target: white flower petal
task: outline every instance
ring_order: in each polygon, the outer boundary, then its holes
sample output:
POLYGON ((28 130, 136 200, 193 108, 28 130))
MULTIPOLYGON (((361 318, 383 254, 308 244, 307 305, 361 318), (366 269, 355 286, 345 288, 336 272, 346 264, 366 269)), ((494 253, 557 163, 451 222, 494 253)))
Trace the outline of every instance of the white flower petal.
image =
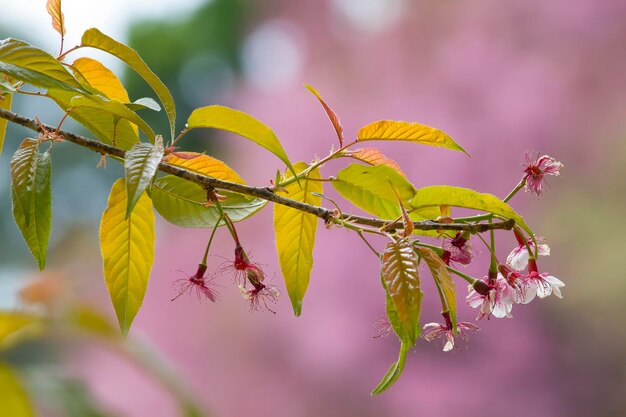
POLYGON ((507 258, 507 265, 518 271, 522 270, 526 267, 528 263, 529 255, 527 250, 525 246, 521 245, 511 251, 507 258))
POLYGON ((444 346, 443 349, 444 352, 448 352, 452 350, 454 346, 454 341, 455 343, 454 337, 451 333, 451 332, 446 333, 447 341, 444 346))

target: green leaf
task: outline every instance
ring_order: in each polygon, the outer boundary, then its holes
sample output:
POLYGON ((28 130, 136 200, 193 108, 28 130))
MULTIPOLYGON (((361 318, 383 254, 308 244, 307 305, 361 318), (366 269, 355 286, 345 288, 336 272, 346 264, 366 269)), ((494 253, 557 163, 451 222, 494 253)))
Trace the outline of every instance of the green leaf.
POLYGON ((453 150, 467 153, 461 146, 454 142, 454 140, 444 132, 438 129, 423 124, 399 121, 381 120, 367 125, 360 129, 357 135, 357 140, 361 141, 376 140, 388 140, 407 141, 427 145, 447 148, 453 150))
POLYGON ((145 80, 156 93, 164 107, 169 120, 171 137, 174 138, 175 134, 175 126, 176 112, 173 98, 170 92, 162 82, 150 69, 137 53, 137 52, 125 45, 116 41, 95 28, 91 28, 84 32, 81 42, 82 46, 87 46, 102 50, 115 56, 127 64, 145 80))
MULTIPOLYGON (((74 108, 68 115, 81 124, 91 132, 101 141, 104 143, 116 146, 124 150, 130 149, 135 143, 139 142, 139 138, 136 126, 125 120, 121 120, 109 112, 95 107, 82 107, 74 108)), ((71 108, 71 99, 77 94, 60 90, 48 90, 48 95, 63 109, 67 109, 71 108)))
POLYGON ((89 93, 56 59, 46 52, 40 49, 34 47, 23 41, 9 38, 0 41, 0 73, 5 73, 10 77, 30 84, 38 87, 47 88, 54 88, 82 93, 89 93))
POLYGON ((420 287, 417 253, 413 250, 413 246, 408 239, 404 238, 397 241, 388 243, 383 251, 381 272, 384 285, 392 301, 399 319, 406 334, 406 340, 413 346, 421 332, 419 322, 422 294, 420 287))
POLYGON ((146 109, 151 110, 158 112, 162 109, 157 102, 153 99, 149 97, 145 97, 137 100, 131 103, 125 103, 126 107, 133 111, 142 110, 146 109))
POLYGON ((266 125, 246 113, 223 106, 216 105, 195 109, 190 116, 187 123, 188 129, 201 128, 212 128, 224 130, 232 132, 248 139, 256 143, 271 152, 287 165, 293 174, 293 168, 284 149, 273 131, 266 125))
POLYGON ((349 166, 339 171, 336 179, 331 182, 334 188, 346 199, 361 209, 382 219, 395 219, 401 214, 393 188, 395 188, 403 203, 408 203, 415 194, 415 188, 406 178, 390 167, 385 165, 371 166, 365 166, 358 164, 350 164, 349 166))
POLYGON ((52 220, 50 177, 51 170, 50 157, 48 151, 42 154, 38 153, 38 142, 33 139, 25 139, 15 153, 11 161, 11 189, 14 218, 24 238, 40 269, 44 269, 46 260, 46 252, 51 229, 51 218, 52 220))
POLYGON ((399 356, 397 361, 393 363, 388 371, 378 385, 374 389, 371 394, 376 395, 380 394, 386 390, 390 387, 397 381, 401 374, 404 368, 408 351, 410 349, 410 345, 406 342, 401 343, 399 356))
POLYGON ((128 120, 138 126, 147 136, 150 142, 154 142, 155 135, 153 131, 147 123, 135 113, 128 108, 123 104, 116 100, 109 100, 100 96, 91 95, 87 96, 75 96, 69 101, 72 108, 88 107, 95 108, 106 111, 119 118, 128 120))
POLYGON ((410 203, 413 208, 420 209, 430 207, 437 207, 444 205, 460 207, 488 212, 509 219, 513 219, 518 226, 522 228, 532 236, 534 235, 521 216, 514 211, 510 206, 491 194, 479 193, 473 190, 459 187, 449 186, 429 186, 418 190, 410 203))
POLYGON ((154 145, 147 143, 139 143, 135 145, 130 150, 126 152, 124 165, 126 182, 126 189, 128 197, 128 202, 126 216, 127 218, 133 209, 139 198, 148 187, 156 174, 160 162, 164 152, 162 136, 158 135, 154 145))
POLYGON ((150 199, 145 193, 141 195, 132 213, 126 218, 127 198, 125 180, 121 179, 114 183, 100 225, 100 244, 104 265, 104 278, 123 334, 127 334, 133 320, 142 305, 154 259, 154 244, 155 240, 154 223, 154 215, 150 199))
MULTIPOLYGON (((3 95, 5 96, 0 95, 0 108, 6 110, 10 110, 12 101, 12 94, 7 93, 3 95)), ((7 124, 8 122, 6 119, 0 118, 0 155, 1 155, 3 148, 4 141, 5 137, 7 124)))
POLYGON ((2 415, 9 417, 35 417, 35 412, 28 395, 21 382, 11 369, 5 364, 0 362, 0 403, 2 415))
POLYGON ((457 330, 456 297, 456 286, 451 275, 442 259, 430 248, 416 246, 414 249, 418 254, 426 263, 434 279, 442 290, 445 299, 447 303, 454 333, 456 334, 457 330))
POLYGON ((19 312, 9 311, 0 311, 0 347, 6 342, 16 333, 27 326, 34 323, 38 322, 38 317, 33 315, 19 312))
MULTIPOLYGON (((313 251, 318 221, 317 216, 302 211, 278 204, 274 204, 274 228, 276 239, 276 247, 283 276, 288 293, 290 297, 295 315, 300 317, 302 302, 309 284, 310 276, 313 265, 313 251)), ((278 192, 277 194, 308 204, 317 206, 321 204, 321 194, 323 190, 323 183, 319 181, 310 181, 304 178, 299 184, 293 183, 287 186, 285 191, 278 192)), ((307 164, 299 162, 294 165, 295 172, 299 173, 307 168, 307 164)), ((315 169, 309 173, 308 178, 315 179, 321 179, 319 170, 315 169)), ((292 175, 286 174, 287 179, 292 175)))
MULTIPOLYGON (((206 191, 199 185, 172 175, 168 175, 155 180, 151 189, 151 195, 155 208, 159 214, 169 222, 180 227, 199 228, 213 228, 220 216, 216 208, 207 204, 206 191)), ((263 208, 268 203, 264 200, 248 197, 241 194, 220 190, 220 194, 227 198, 221 203, 224 210, 235 223, 251 216, 263 208)))

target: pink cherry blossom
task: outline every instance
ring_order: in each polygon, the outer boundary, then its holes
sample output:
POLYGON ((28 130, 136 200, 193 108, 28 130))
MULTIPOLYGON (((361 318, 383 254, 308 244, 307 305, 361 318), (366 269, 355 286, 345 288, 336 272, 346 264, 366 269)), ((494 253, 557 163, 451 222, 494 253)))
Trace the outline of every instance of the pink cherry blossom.
POLYGON ((512 270, 505 265, 499 265, 499 270, 502 276, 505 277, 508 283, 514 291, 514 302, 518 304, 528 304, 534 299, 537 294, 537 283, 527 275, 524 274, 519 271, 512 270))
POLYGON ((526 153, 526 159, 527 163, 524 168, 526 183, 525 189, 537 196, 541 196, 543 192, 543 184, 545 181, 544 175, 549 175, 560 176, 560 170, 563 166, 562 163, 547 155, 539 156, 539 153, 533 162, 529 153, 526 153))
POLYGON ((552 293, 559 298, 563 298, 561 292, 561 288, 565 286, 563 282, 557 278, 546 273, 539 273, 536 260, 532 258, 529 259, 528 268, 529 274, 528 279, 534 282, 537 287, 537 296, 540 298, 544 298, 551 295, 552 293))
MULTIPOLYGON (((430 342, 440 337, 446 341, 443 347, 443 351, 446 352, 451 351, 455 346, 455 337, 450 319, 448 313, 443 313, 446 324, 442 324, 434 322, 424 325, 424 330, 429 332, 424 335, 424 339, 430 342)), ((457 336, 466 341, 469 337, 468 331, 479 331, 480 329, 477 325, 467 322, 459 322, 457 325, 457 336)))
POLYGON ((178 299, 182 294, 195 291, 199 300, 204 296, 204 297, 212 302, 215 302, 219 296, 218 292, 213 287, 213 277, 209 278, 204 275, 208 267, 204 264, 199 264, 197 271, 194 275, 176 281, 174 285, 178 288, 178 294, 171 301, 178 299))
POLYGON ((454 238, 444 243, 443 246, 444 251, 441 259, 448 265, 452 262, 456 262, 465 265, 470 264, 475 253, 473 248, 469 240, 469 236, 458 232, 454 238))
POLYGON ((515 302, 515 292, 504 277, 499 272, 495 281, 490 281, 487 276, 483 277, 480 281, 487 285, 489 289, 486 294, 479 294, 472 285, 468 286, 469 293, 466 299, 471 308, 479 308, 479 313, 477 320, 487 317, 489 318, 492 314, 495 318, 512 317, 511 313, 512 307, 515 302))
MULTIPOLYGON (((534 252, 535 246, 535 242, 530 238, 525 242, 523 237, 517 232, 515 232, 515 236, 518 243, 518 246, 513 249, 507 258, 507 265, 518 271, 525 269, 528 263, 529 255, 529 249, 534 252), (527 243, 528 249, 526 246, 527 243)), ((541 256, 550 256, 550 247, 545 243, 543 237, 536 236, 535 239, 537 243, 537 254, 541 256)))
POLYGON ((275 286, 268 286, 260 282, 253 284, 252 288, 248 289, 243 285, 238 286, 244 299, 246 300, 250 311, 262 311, 264 308, 274 314, 277 313, 268 306, 268 302, 275 303, 279 300, 280 292, 275 286))

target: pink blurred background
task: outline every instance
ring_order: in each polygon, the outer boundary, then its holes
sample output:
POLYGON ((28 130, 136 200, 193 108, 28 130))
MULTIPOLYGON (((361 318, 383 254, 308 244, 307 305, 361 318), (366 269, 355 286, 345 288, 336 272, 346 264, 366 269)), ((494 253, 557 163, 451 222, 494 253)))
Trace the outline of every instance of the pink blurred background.
MULTIPOLYGON (((387 155, 400 163, 415 186, 452 184, 504 196, 519 181, 526 151, 546 153, 565 163, 561 178, 553 178, 543 199, 521 193, 511 203, 552 246, 552 256, 540 260, 540 267, 566 282, 563 300, 552 297, 513 308, 514 319, 486 319, 461 352, 443 353, 440 346, 420 341, 410 354, 403 376, 391 390, 375 398, 369 394, 397 355, 398 343, 393 337, 374 339, 373 323, 384 313, 384 294, 379 283, 378 262, 356 236, 343 230, 318 228, 314 270, 301 317, 293 317, 274 249, 270 206, 238 227, 242 240, 283 293, 276 313, 249 313, 228 276, 220 277, 222 300, 206 305, 189 296, 170 303, 179 268, 191 274, 201 257, 209 231, 177 229, 160 220, 157 227, 156 263, 143 307, 133 325, 132 336, 153 343, 180 373, 195 397, 217 416, 475 416, 620 416, 626 414, 626 337, 623 324, 626 281, 618 260, 624 250, 624 221, 626 101, 626 3, 618 0, 545 1, 505 2, 499 1, 273 0, 255 3, 245 28, 248 37, 243 50, 243 74, 217 100, 252 114, 273 128, 294 162, 325 155, 337 139, 318 102, 301 85, 312 84, 341 117, 347 137, 354 137, 359 127, 378 119, 417 121, 444 129, 473 156, 404 143, 379 146, 387 155)), ((76 371, 89 379, 97 397, 111 410, 130 416, 176 416, 176 405, 153 381, 103 352, 90 356, 76 371)), ((280 165, 275 157, 232 135, 215 139, 221 156, 251 184, 266 185, 280 165)), ((90 235, 80 247, 90 261, 74 267, 86 276, 86 296, 110 310, 98 267, 97 238, 90 235)), ((421 322, 441 321, 435 290, 424 273, 425 302, 421 322)), ((233 242, 221 230, 213 254, 231 258, 233 242)), ((473 243, 484 255, 465 272, 482 277, 488 262, 478 240, 473 243)), ((510 235, 499 234, 499 254, 503 259, 515 243, 510 235)), ((460 304, 460 320, 472 321, 477 313, 460 304)), ((341 164, 331 163, 322 169, 325 176, 334 175, 341 164)), ((224 260, 214 255, 208 268, 217 268, 224 260)), ((465 296, 465 284, 459 281, 459 300, 465 296)), ((58 265, 68 257, 56 251, 58 265)))

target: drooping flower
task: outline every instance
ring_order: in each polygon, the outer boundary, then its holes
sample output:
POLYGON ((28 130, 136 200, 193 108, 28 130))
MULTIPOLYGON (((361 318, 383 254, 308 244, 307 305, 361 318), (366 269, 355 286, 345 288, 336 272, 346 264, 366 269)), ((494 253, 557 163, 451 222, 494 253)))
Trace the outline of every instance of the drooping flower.
MULTIPOLYGON (((518 246, 513 249, 507 258, 507 265, 518 271, 525 269, 528 263, 529 255, 529 249, 534 252, 535 245, 532 239, 528 238, 526 245, 519 234, 515 233, 516 238, 518 242, 518 246), (528 243, 528 249, 526 246, 528 243)), ((541 256, 550 256, 550 247, 545 243, 543 237, 535 237, 537 244, 537 254, 541 256)))
POLYGON ((515 301, 515 292, 504 277, 498 273, 495 281, 486 276, 479 280, 473 285, 468 286, 469 293, 466 299, 471 308, 479 308, 478 320, 492 315, 497 318, 512 317, 511 313, 512 307, 515 301), (486 291, 477 291, 477 288, 486 288, 486 291), (476 283, 481 283, 479 287, 476 283))
POLYGON ((452 262, 456 262, 465 265, 470 264, 474 255, 474 251, 470 242, 469 241, 469 234, 466 232, 458 232, 454 238, 449 241, 445 241, 443 245, 444 250, 441 256, 442 260, 448 265, 452 262))
POLYGON ((244 299, 248 302, 249 310, 252 311, 262 311, 264 308, 273 313, 277 313, 268 306, 268 302, 272 303, 276 303, 280 296, 280 291, 274 286, 267 286, 260 282, 255 285, 255 284, 249 289, 242 285, 238 286, 244 299))
POLYGON ((563 298, 561 292, 561 288, 565 286, 563 282, 557 278, 546 273, 539 273, 536 261, 534 258, 530 258, 528 264, 528 279, 534 282, 537 287, 537 296, 540 298, 544 298, 552 294, 552 293, 559 298, 563 298))
MULTIPOLYGON (((445 343, 442 350, 445 352, 451 351, 455 346, 455 336, 453 330, 451 321, 448 313, 443 313, 445 324, 442 324, 434 322, 425 324, 423 329, 429 332, 424 335, 424 339, 430 342, 440 337, 445 340, 445 343)), ((479 331, 480 329, 477 325, 467 322, 457 322, 457 336, 466 341, 469 337, 468 331, 479 331)))
POLYGON ((499 273, 503 276, 514 291, 514 302, 518 304, 528 304, 534 299, 537 294, 537 283, 527 275, 509 268, 507 265, 499 265, 499 273))
POLYGON ((240 244, 237 244, 235 250, 235 257, 233 261, 227 261, 217 272, 223 272, 234 271, 234 280, 237 285, 245 285, 248 274, 254 274, 257 280, 261 282, 265 280, 265 274, 259 265, 251 261, 240 244))
POLYGON ((205 273, 208 267, 204 264, 199 264, 197 271, 194 275, 176 281, 174 285, 178 288, 178 295, 171 299, 171 302, 179 298, 183 294, 187 292, 192 292, 195 290, 198 299, 204 297, 214 303, 219 298, 219 293, 215 290, 213 282, 214 278, 212 277, 206 277, 205 273))
POLYGON ((525 189, 539 197, 543 192, 543 184, 545 181, 544 175, 552 175, 556 176, 560 175, 560 170, 563 166, 562 163, 547 155, 539 156, 539 153, 533 161, 531 156, 528 152, 526 155, 526 163, 524 166, 524 170, 526 182, 525 189))

